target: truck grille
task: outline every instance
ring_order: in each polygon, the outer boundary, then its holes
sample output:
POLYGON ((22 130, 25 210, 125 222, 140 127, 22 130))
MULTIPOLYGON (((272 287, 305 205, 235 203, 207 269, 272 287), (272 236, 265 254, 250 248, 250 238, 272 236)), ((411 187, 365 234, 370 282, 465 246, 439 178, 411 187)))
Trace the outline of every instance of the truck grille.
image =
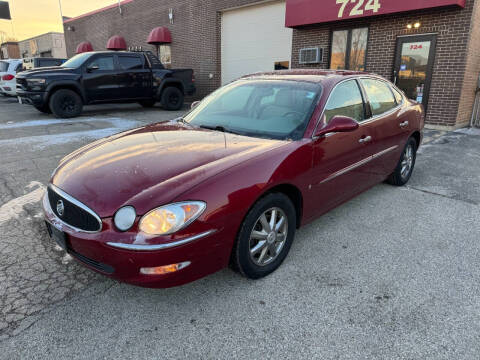
POLYGON ((25 79, 17 78, 16 81, 16 86, 17 90, 27 90, 28 86, 27 81, 25 79))
POLYGON ((102 227, 101 219, 90 209, 80 202, 52 185, 48 187, 48 198, 51 209, 57 217, 67 224, 83 232, 99 232, 102 227))

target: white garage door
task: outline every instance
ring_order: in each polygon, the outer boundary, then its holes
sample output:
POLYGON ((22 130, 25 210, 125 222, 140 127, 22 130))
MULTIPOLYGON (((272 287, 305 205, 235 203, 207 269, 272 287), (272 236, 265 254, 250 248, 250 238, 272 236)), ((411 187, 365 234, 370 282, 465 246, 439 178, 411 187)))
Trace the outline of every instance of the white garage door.
POLYGON ((275 64, 288 68, 291 60, 292 40, 292 29, 285 27, 285 1, 267 3, 226 11, 222 15, 221 40, 222 74, 222 84, 225 84, 243 75, 259 71, 271 71, 275 69, 275 64))

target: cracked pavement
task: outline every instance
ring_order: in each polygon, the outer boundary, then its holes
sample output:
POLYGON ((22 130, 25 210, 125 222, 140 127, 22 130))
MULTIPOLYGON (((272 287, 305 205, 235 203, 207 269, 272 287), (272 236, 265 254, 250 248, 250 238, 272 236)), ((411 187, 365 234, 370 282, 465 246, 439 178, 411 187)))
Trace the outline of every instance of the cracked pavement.
POLYGON ((94 281, 103 281, 102 277, 79 265, 75 262, 58 247, 54 247, 46 231, 40 204, 40 199, 51 174, 61 158, 79 147, 104 136, 148 123, 175 118, 184 112, 165 112, 160 109, 146 110, 137 105, 103 106, 87 107, 83 117, 70 120, 61 120, 39 113, 33 107, 17 105, 14 98, 2 98, 0 100, 0 240, 0 340, 19 334, 31 321, 32 317, 63 299, 83 289, 94 281))
POLYGON ((407 187, 397 188, 381 184, 301 229, 284 264, 273 275, 258 281, 248 281, 228 269, 185 286, 163 290, 145 289, 119 283, 95 274, 79 265, 52 244, 44 228, 38 197, 61 157, 101 135, 130 126, 172 118, 178 115, 155 109, 146 111, 134 105, 91 108, 82 118, 59 122, 28 107, 0 97, 0 359, 167 358, 212 358, 433 359, 477 359, 480 352, 480 241, 480 131, 462 131, 450 133, 427 132, 427 144, 420 149, 414 174, 407 187))

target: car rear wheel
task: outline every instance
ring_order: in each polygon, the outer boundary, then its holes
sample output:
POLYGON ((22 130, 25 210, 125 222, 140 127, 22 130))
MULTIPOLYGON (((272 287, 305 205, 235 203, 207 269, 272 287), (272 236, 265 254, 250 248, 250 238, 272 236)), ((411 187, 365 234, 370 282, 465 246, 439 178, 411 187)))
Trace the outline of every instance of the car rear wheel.
POLYGON ((71 118, 79 116, 81 114, 83 107, 82 99, 77 93, 71 90, 67 89, 60 89, 55 92, 51 97, 49 102, 50 108, 54 115, 58 118, 71 118))
POLYGON ((409 180, 413 172, 416 160, 417 144, 416 140, 414 138, 410 138, 407 142, 403 151, 400 159, 395 170, 389 177, 386 182, 396 186, 402 186, 406 184, 409 180))
POLYGON ((182 108, 184 103, 184 96, 181 90, 175 87, 169 86, 162 92, 161 99, 162 106, 164 109, 173 111, 178 110, 182 108))
POLYGON ((139 101, 139 103, 142 107, 147 108, 151 108, 155 106, 156 102, 156 100, 152 99, 150 100, 145 100, 139 101))
POLYGON ((46 105, 41 106, 39 105, 34 105, 35 108, 39 111, 46 114, 51 114, 52 112, 49 107, 48 104, 46 105))
POLYGON ((266 196, 258 201, 252 208, 247 215, 241 227, 233 250, 232 257, 233 266, 244 276, 253 279, 258 279, 268 275, 277 269, 285 259, 290 249, 295 235, 296 227, 296 212, 294 206, 291 201, 286 195, 279 193, 274 193, 266 196))

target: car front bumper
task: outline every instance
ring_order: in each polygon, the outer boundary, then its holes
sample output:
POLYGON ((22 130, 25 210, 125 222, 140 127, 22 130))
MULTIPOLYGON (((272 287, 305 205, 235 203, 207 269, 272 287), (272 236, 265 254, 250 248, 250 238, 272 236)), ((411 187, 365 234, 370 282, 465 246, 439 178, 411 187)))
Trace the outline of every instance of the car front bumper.
POLYGON ((21 98, 23 104, 27 104, 31 105, 42 106, 46 104, 47 103, 47 99, 48 93, 46 92, 33 92, 29 91, 21 90, 17 88, 16 91, 16 95, 20 98, 21 98))
POLYGON ((192 234, 181 239, 155 244, 156 239, 149 239, 150 247, 136 244, 142 242, 141 235, 137 234, 119 232, 113 226, 112 219, 102 219, 103 227, 102 232, 92 233, 80 232, 71 227, 56 216, 51 209, 46 194, 43 199, 43 207, 46 222, 65 234, 67 253, 85 266, 95 271, 123 282, 144 287, 159 288, 166 288, 181 285, 201 278, 217 271, 228 265, 229 255, 230 250, 225 244, 223 231, 215 229, 192 234), (139 269, 171 265, 189 261, 189 265, 175 272, 163 275, 146 275, 141 273, 139 269), (160 246, 173 243, 177 246, 160 246))

